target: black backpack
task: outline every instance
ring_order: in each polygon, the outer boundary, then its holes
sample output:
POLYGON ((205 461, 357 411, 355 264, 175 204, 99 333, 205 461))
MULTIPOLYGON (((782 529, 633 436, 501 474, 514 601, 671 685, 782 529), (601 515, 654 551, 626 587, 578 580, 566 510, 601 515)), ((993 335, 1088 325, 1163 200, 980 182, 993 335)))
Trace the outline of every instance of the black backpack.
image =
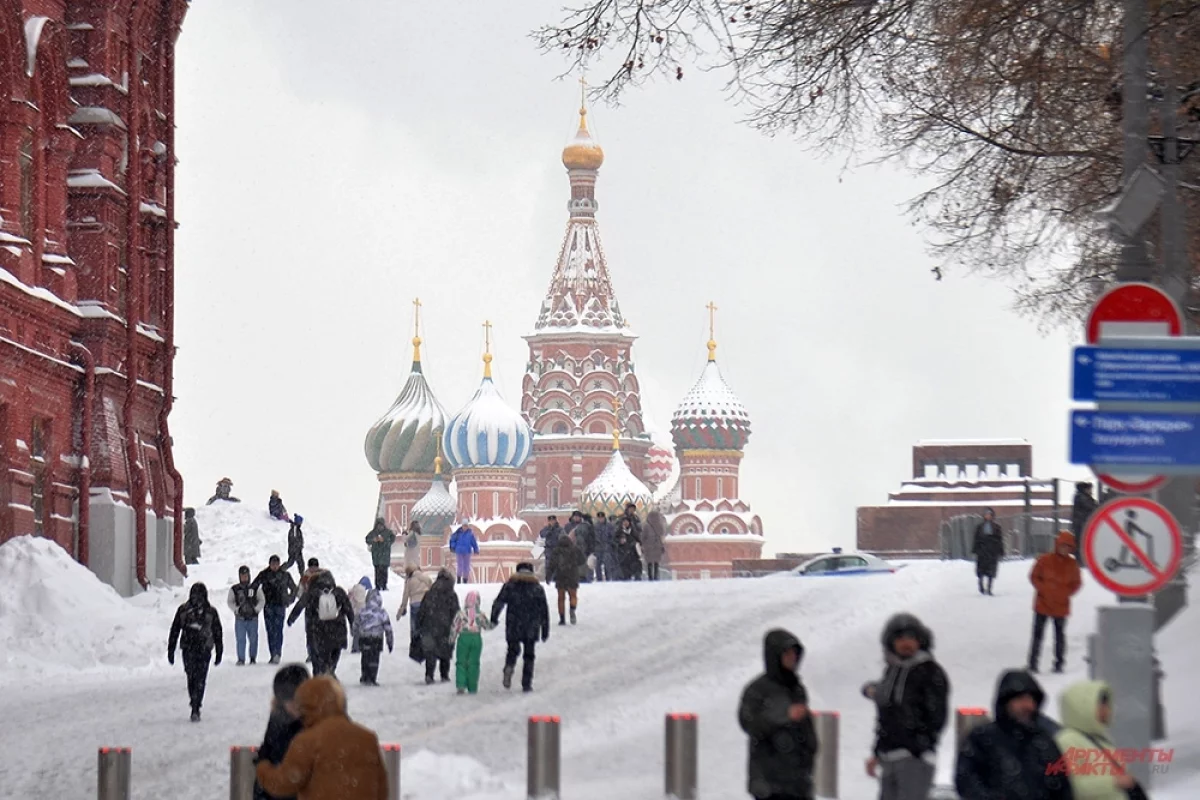
POLYGON ((186 642, 201 649, 210 649, 214 646, 212 630, 207 607, 190 604, 185 605, 181 623, 183 636, 186 642))

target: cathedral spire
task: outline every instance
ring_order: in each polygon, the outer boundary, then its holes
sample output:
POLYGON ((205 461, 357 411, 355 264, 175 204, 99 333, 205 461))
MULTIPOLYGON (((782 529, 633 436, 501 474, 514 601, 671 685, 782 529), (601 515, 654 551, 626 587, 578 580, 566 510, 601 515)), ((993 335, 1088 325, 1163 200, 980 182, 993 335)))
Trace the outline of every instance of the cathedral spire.
POLYGON ((414 369, 418 369, 421 361, 420 349, 422 342, 420 335, 420 314, 421 302, 419 298, 414 298, 413 302, 414 308, 414 336, 412 340, 414 369))
POLYGON ((709 354, 708 359, 709 362, 715 362, 716 356, 717 343, 715 339, 715 313, 718 309, 714 302, 711 301, 706 307, 709 312, 709 329, 710 333, 707 345, 709 354))
POLYGON ((491 363, 493 358, 490 349, 490 332, 492 325, 488 319, 483 324, 485 335, 485 352, 482 358, 484 365, 484 379, 492 379, 492 374, 491 363))
POLYGON ((614 417, 613 437, 612 450, 619 451, 620 447, 620 418, 619 413, 620 405, 618 397, 614 394, 612 402, 614 417))

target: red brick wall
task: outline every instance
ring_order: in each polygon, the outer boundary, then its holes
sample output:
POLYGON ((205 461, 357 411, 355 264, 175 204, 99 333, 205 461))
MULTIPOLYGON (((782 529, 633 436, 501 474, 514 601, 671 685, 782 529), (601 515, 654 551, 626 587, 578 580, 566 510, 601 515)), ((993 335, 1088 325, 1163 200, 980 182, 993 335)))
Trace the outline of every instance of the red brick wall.
POLYGON ((942 506, 882 506, 878 507, 860 507, 857 511, 857 548, 864 551, 881 550, 891 551, 902 550, 940 550, 939 527, 942 521, 961 514, 970 513, 970 509, 953 509, 942 506))

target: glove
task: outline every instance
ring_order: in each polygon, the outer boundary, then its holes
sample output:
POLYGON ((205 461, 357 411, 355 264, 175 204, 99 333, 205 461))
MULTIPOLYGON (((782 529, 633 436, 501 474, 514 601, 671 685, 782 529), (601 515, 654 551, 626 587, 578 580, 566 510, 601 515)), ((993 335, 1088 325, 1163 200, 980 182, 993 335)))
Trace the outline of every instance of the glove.
POLYGON ((173 651, 169 651, 167 655, 167 659, 169 664, 174 666, 175 660, 175 655, 173 651))
POLYGON ((222 655, 221 653, 217 653, 216 658, 215 656, 214 666, 219 666, 221 663, 222 659, 222 655))
POLYGON ((388 651, 390 655, 393 651, 393 645, 391 644, 388 645, 388 651))
POLYGON ((544 643, 548 640, 549 636, 549 632, 544 632, 540 640, 544 643))

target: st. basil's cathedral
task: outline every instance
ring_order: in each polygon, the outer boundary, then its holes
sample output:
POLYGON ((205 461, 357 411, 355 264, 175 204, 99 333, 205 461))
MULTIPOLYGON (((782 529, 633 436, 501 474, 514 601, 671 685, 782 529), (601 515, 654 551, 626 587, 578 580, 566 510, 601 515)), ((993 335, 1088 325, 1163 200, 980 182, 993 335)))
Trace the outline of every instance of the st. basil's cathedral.
MULTIPOLYGON (((529 354, 518 412, 505 401, 492 379, 489 325, 479 389, 455 415, 446 414, 422 372, 420 336, 413 337, 413 366, 399 397, 366 435, 365 454, 380 483, 378 513, 398 533, 416 519, 422 530, 421 563, 429 567, 451 562, 445 547, 452 528, 465 521, 476 533, 481 553, 473 560, 473 581, 504 581, 519 562, 529 560, 547 516, 554 513, 563 524, 574 510, 618 516, 632 502, 642 517, 655 507, 667 517, 666 568, 676 579, 729 577, 734 559, 758 559, 764 542, 761 520, 739 496, 739 468, 750 432, 750 415, 719 372, 711 316, 707 365, 673 413, 670 441, 656 441, 643 412, 632 349, 636 337, 621 313, 600 241, 594 188, 605 155, 588 130, 586 107, 581 107, 578 132, 561 153, 570 184, 569 218, 558 260, 532 333, 525 336, 529 354)), ((402 559, 402 541, 397 539, 396 560, 402 559)))

